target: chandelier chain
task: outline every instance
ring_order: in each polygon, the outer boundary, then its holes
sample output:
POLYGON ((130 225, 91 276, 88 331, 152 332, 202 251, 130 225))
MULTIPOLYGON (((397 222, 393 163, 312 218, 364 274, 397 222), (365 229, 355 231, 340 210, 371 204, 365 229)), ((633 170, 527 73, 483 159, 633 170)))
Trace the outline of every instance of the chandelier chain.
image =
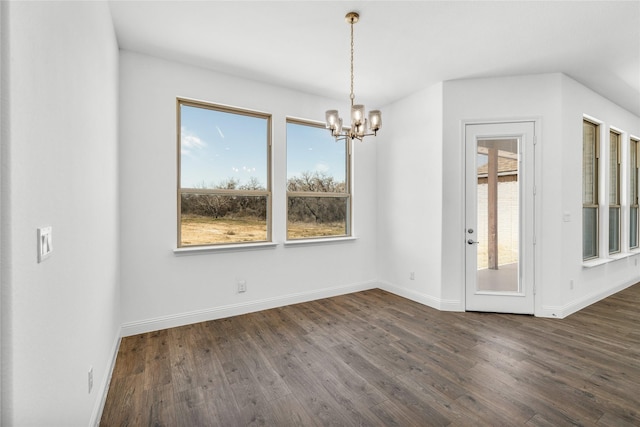
POLYGON ((351 106, 353 106, 355 97, 354 92, 354 24, 352 19, 350 26, 351 28, 351 54, 350 61, 351 65, 350 72, 350 80, 351 88, 350 86, 351 91, 350 92, 351 106))

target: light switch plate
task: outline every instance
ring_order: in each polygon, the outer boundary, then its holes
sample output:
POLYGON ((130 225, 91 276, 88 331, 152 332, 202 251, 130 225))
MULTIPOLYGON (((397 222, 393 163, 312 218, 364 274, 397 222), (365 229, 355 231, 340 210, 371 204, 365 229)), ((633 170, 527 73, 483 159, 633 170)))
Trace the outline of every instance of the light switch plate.
POLYGON ((37 246, 38 252, 38 263, 43 261, 51 255, 52 249, 52 227, 50 226, 48 227, 38 228, 37 232, 38 242, 37 246))

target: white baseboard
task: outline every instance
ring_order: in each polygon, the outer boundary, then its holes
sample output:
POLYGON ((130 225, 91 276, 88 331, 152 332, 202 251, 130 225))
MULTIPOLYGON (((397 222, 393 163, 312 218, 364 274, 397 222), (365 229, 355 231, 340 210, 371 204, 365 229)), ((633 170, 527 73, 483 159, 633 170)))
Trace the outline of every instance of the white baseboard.
POLYGON ((366 290, 377 288, 379 283, 373 281, 351 284, 350 285, 333 287, 307 292, 292 294, 259 300, 182 313, 126 323, 122 325, 122 337, 128 336, 196 323, 239 315, 294 304, 351 293, 366 290))
POLYGON ((92 413, 89 426, 99 427, 102 415, 105 405, 109 388, 119 349, 123 330, 119 329, 116 335, 112 349, 110 358, 108 361, 105 373, 101 382, 99 389, 96 390, 99 394, 92 413))
POLYGON ((610 296, 639 282, 636 278, 634 280, 600 291, 592 293, 574 301, 572 301, 562 306, 543 306, 541 312, 536 314, 536 316, 562 319, 572 314, 577 312, 586 307, 610 296))
POLYGON ((378 287, 381 289, 394 294, 411 300, 428 306, 441 311, 464 311, 463 303, 459 300, 444 300, 430 295, 400 287, 399 287, 388 282, 378 282, 378 287))

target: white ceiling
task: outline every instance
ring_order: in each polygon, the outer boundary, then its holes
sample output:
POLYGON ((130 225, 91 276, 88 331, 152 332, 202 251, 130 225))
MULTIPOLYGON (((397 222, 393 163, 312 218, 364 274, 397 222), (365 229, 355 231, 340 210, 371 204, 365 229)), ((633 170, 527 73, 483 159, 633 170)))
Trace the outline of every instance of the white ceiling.
POLYGON ((227 73, 328 97, 348 100, 349 84, 349 25, 344 22, 344 15, 351 10, 359 12, 362 18, 355 26, 355 92, 357 101, 367 103, 368 108, 381 107, 437 82, 456 79, 556 72, 563 72, 635 114, 640 116, 640 1, 312 1, 127 1, 109 0, 118 41, 121 48, 196 65, 227 73))

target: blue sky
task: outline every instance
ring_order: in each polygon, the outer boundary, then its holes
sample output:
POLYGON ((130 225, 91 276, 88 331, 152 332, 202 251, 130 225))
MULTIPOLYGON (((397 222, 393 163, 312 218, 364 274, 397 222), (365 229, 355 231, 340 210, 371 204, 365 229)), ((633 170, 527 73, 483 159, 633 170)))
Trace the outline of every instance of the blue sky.
POLYGON ((327 129, 293 123, 287 123, 287 179, 297 176, 306 171, 319 173, 334 177, 335 181, 344 182, 346 173, 345 156, 345 141, 336 142, 327 129))
MULTIPOLYGON (((267 148, 266 144, 267 120, 259 118, 182 105, 181 110, 181 184, 183 188, 207 187, 212 188, 223 181, 233 178, 239 180, 241 185, 246 183, 254 176, 262 186, 266 186, 267 178, 267 148)), ((345 177, 345 142, 336 143, 327 129, 287 123, 287 179, 306 171, 324 173, 338 181, 343 181, 345 177)), ((274 144, 284 144, 285 141, 273 141, 274 144)))
POLYGON ((267 155, 266 148, 267 120, 259 118, 182 105, 181 110, 181 184, 183 188, 205 187, 212 188, 221 182, 230 178, 238 179, 242 185, 252 177, 257 178, 262 185, 266 185, 267 169, 267 155))

